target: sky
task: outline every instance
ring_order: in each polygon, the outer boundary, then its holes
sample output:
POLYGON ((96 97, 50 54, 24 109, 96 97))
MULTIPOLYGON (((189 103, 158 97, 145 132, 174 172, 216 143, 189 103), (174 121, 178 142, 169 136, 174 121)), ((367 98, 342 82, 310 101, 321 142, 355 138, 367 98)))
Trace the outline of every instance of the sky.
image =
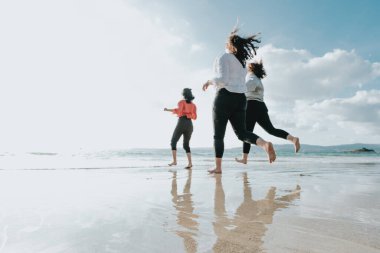
MULTIPOLYGON (((380 51, 378 46, 380 39, 380 22, 377 15, 380 10, 380 2, 375 0, 351 1, 326 0, 314 1, 295 0, 269 1, 145 0, 75 0, 53 1, 1 0, 0 5, 0 141, 0 151, 18 150, 39 151, 122 148, 167 148, 177 120, 175 116, 163 111, 163 107, 174 108, 181 98, 181 90, 186 87, 192 88, 198 109, 198 118, 195 122, 191 147, 209 147, 213 146, 212 107, 215 90, 201 91, 202 84, 212 77, 213 60, 223 52, 226 38, 237 22, 242 36, 260 32, 262 41, 256 59, 262 59, 268 75, 263 81, 265 89, 265 99, 273 125, 301 138, 301 144, 332 145, 354 143, 380 143, 380 51)), ((226 147, 239 147, 241 143, 228 126, 225 141, 226 147)), ((282 145, 288 142, 265 133, 259 126, 254 131, 265 139, 282 145)))

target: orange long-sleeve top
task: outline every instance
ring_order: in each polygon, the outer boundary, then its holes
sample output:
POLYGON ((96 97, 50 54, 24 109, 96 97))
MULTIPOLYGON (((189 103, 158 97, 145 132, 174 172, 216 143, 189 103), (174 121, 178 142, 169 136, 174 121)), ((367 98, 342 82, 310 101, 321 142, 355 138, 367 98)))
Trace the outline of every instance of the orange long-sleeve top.
POLYGON ((197 119, 197 114, 196 109, 197 111, 196 105, 193 103, 192 102, 188 103, 184 100, 182 100, 178 102, 178 108, 174 109, 173 112, 175 115, 176 113, 178 117, 186 116, 189 119, 193 119, 193 120, 197 119))

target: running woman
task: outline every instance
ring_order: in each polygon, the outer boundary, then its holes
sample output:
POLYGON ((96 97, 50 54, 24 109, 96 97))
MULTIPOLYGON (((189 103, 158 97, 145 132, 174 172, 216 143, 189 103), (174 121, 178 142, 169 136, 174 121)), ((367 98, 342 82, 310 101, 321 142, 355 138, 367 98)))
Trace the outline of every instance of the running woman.
MULTIPOLYGON (((276 129, 272 124, 268 114, 268 110, 264 101, 264 87, 261 80, 266 76, 266 72, 263 66, 262 60, 258 62, 252 62, 247 64, 248 74, 247 72, 246 79, 247 90, 246 95, 247 100, 246 123, 246 128, 249 132, 253 132, 256 123, 258 123, 265 131, 274 136, 284 139, 288 140, 293 143, 296 154, 300 148, 300 143, 299 138, 293 136, 287 132, 281 129, 276 129)), ((247 165, 248 155, 251 147, 251 143, 243 142, 243 153, 241 159, 236 158, 236 161, 247 165)))
POLYGON ((245 82, 245 77, 247 72, 245 68, 246 61, 252 58, 256 52, 257 47, 254 43, 260 43, 256 35, 246 37, 242 37, 237 34, 238 29, 234 29, 231 33, 227 40, 226 47, 226 52, 216 59, 214 66, 215 77, 207 81, 203 86, 204 92, 211 85, 215 85, 217 90, 213 106, 214 143, 215 155, 215 168, 208 171, 211 173, 222 173, 222 159, 224 151, 224 138, 228 120, 231 124, 233 129, 239 140, 260 146, 267 153, 270 164, 275 161, 276 155, 272 143, 267 142, 255 134, 246 130, 246 100, 245 93, 247 89, 245 82))

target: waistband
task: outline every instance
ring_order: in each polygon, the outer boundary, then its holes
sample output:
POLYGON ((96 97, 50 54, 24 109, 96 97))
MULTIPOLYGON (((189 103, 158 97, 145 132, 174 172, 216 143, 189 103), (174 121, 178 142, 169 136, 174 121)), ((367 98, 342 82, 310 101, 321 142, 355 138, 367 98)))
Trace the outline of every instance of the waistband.
POLYGON ((260 103, 264 103, 264 101, 256 99, 247 99, 247 102, 252 103, 257 103, 255 102, 260 103))
POLYGON ((245 93, 237 93, 228 91, 226 88, 222 88, 218 90, 217 93, 218 94, 223 94, 235 96, 244 96, 245 98, 245 93))
POLYGON ((178 118, 181 119, 192 120, 188 118, 188 117, 184 115, 178 118))

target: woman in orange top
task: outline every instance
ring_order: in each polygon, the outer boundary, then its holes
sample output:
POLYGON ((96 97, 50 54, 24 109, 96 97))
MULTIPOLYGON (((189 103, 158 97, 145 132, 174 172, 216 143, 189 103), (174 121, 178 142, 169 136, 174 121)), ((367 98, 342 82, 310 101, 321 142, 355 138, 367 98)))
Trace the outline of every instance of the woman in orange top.
POLYGON ((192 167, 191 153, 189 144, 193 130, 192 120, 194 120, 197 118, 196 109, 196 105, 192 101, 194 98, 190 88, 185 88, 182 93, 184 100, 179 101, 178 108, 170 109, 164 108, 164 111, 169 111, 175 114, 179 117, 178 122, 173 134, 171 141, 171 145, 173 160, 169 165, 170 166, 177 165, 176 153, 176 146, 179 139, 183 134, 183 147, 186 152, 188 160, 188 165, 184 168, 189 169, 192 167))

